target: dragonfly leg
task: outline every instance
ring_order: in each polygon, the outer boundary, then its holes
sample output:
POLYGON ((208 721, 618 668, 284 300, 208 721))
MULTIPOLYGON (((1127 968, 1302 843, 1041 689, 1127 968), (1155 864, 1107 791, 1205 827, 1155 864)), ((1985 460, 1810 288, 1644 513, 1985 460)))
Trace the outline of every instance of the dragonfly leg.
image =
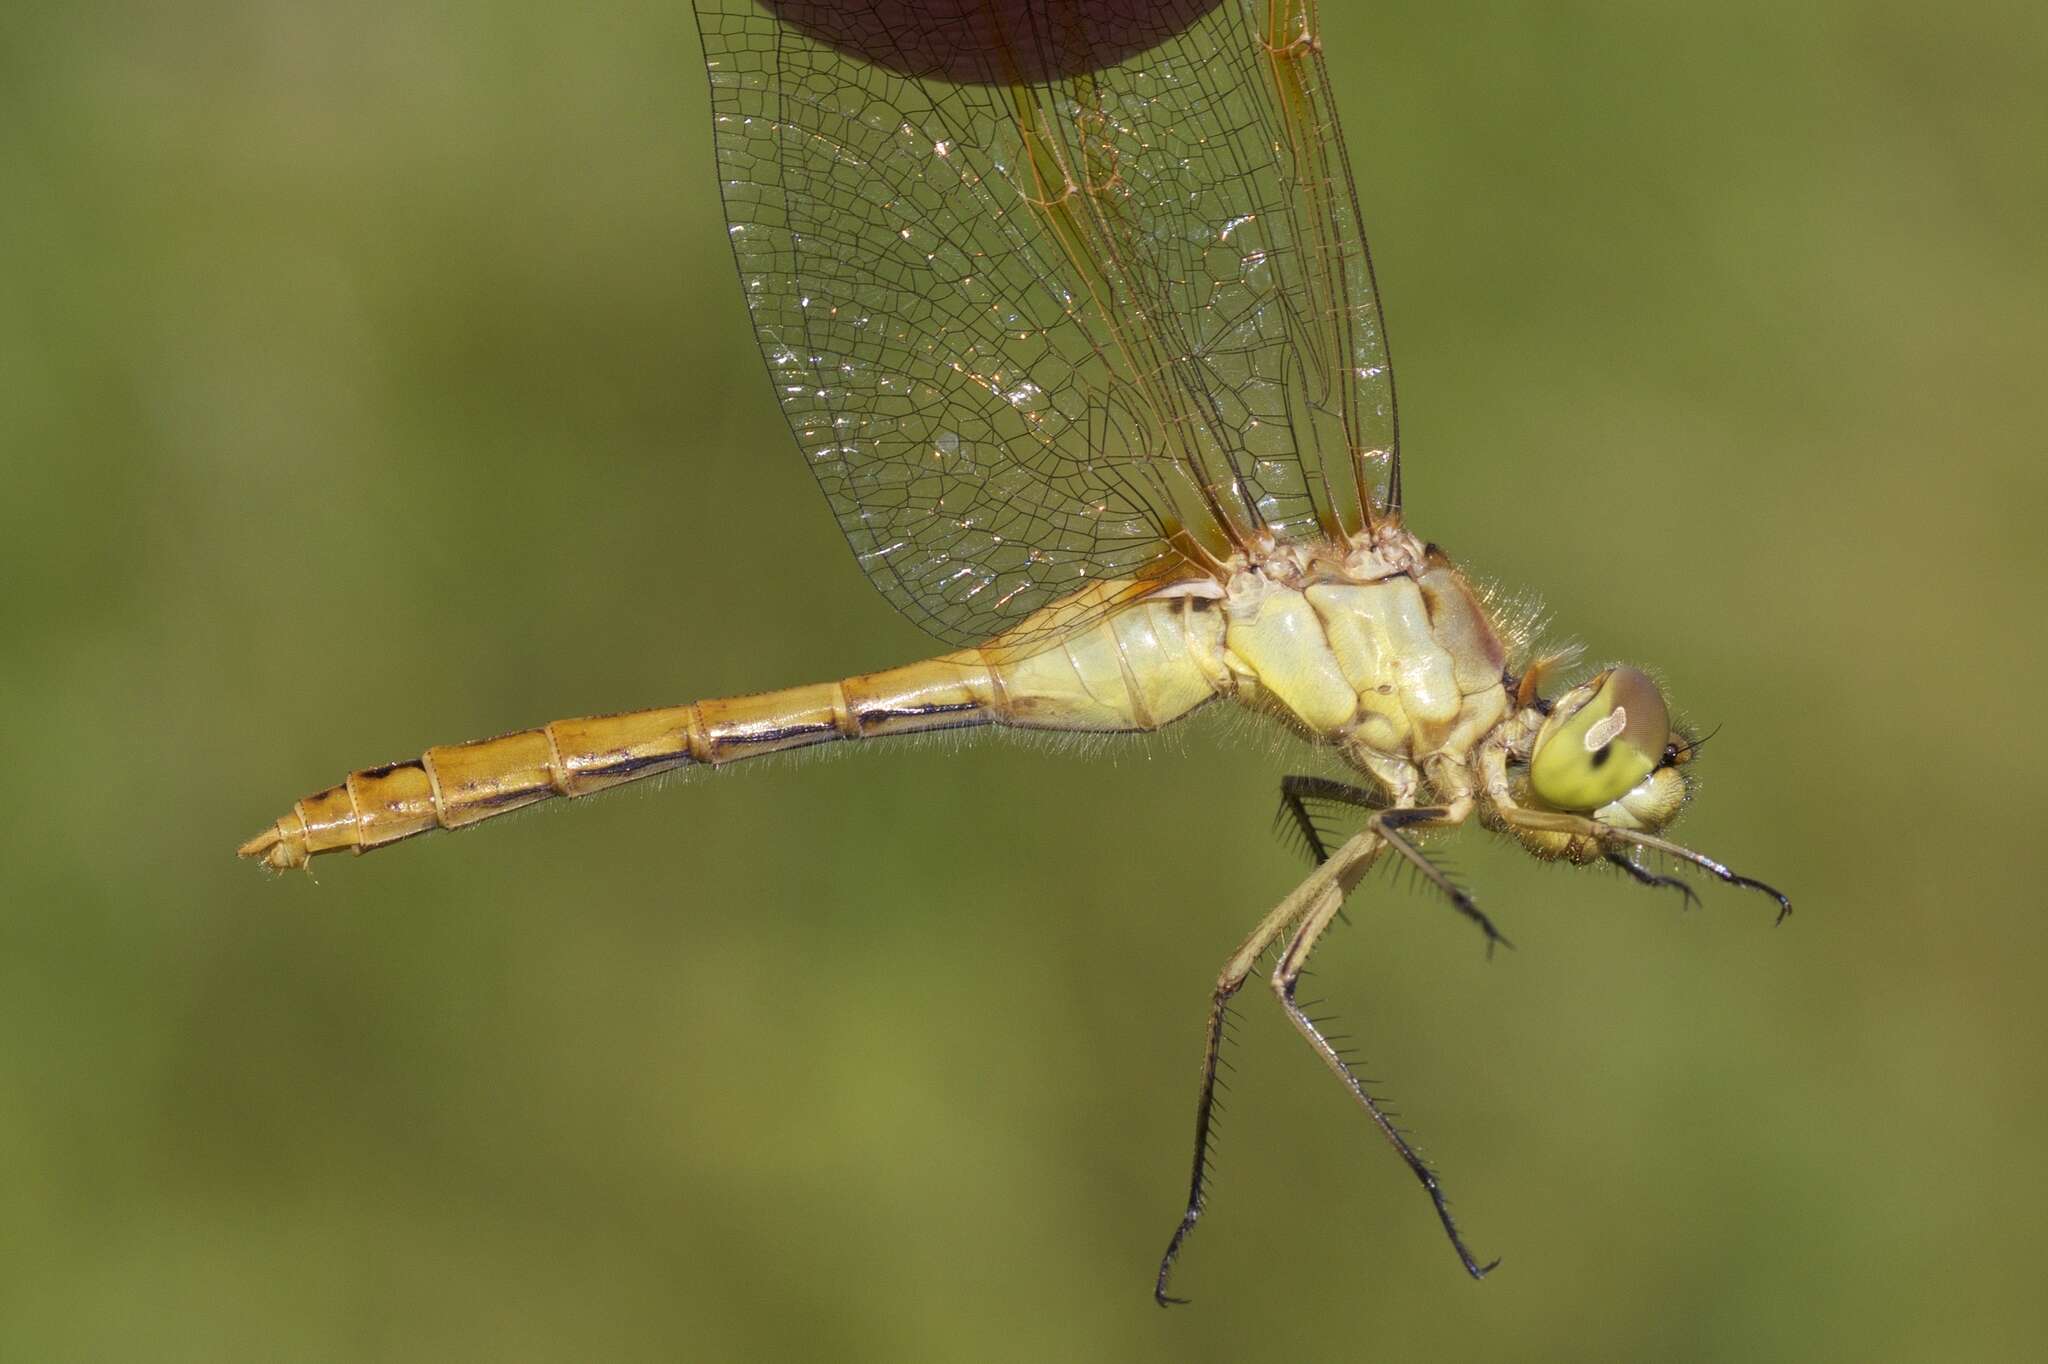
MULTIPOLYGON (((1469 1275, 1483 1279, 1500 1261, 1481 1264, 1466 1246, 1452 1216, 1437 1175, 1378 1104, 1345 1059, 1294 998, 1297 983, 1308 958, 1342 902, 1343 891, 1334 889, 1311 908, 1281 955, 1271 978, 1272 988, 1291 1021, 1323 1061, 1351 1093, 1428 1192, 1446 1234, 1469 1275)), ((1384 837, 1369 828, 1358 837, 1381 842, 1384 837)))
POLYGON ((1162 1306, 1185 1302, 1168 1294, 1171 1272, 1185 1242, 1204 1210, 1218 1071, 1230 1003, 1270 946, 1326 898, 1339 905, 1380 850, 1380 838, 1363 831, 1336 850, 1258 924, 1226 962, 1218 976, 1212 996, 1201 1069, 1192 1170, 1186 1207, 1161 1260, 1155 1285, 1155 1300, 1162 1306))
POLYGON ((1310 801, 1325 801, 1355 806, 1372 811, 1366 827, 1379 835, 1388 846, 1446 898, 1458 912, 1477 924, 1485 935, 1489 956, 1496 945, 1513 946, 1477 905, 1472 896, 1430 860, 1402 830, 1421 827, 1441 827, 1462 824, 1476 807, 1473 796, 1461 793, 1449 805, 1415 807, 1398 800, 1389 809, 1389 797, 1383 792, 1321 777, 1291 775, 1283 778, 1281 818, 1291 821, 1319 865, 1329 858, 1326 838, 1307 807, 1310 801))
POLYGON ((1513 946, 1478 906, 1471 895, 1434 864, 1402 830, 1417 827, 1438 827, 1462 824, 1471 814, 1476 802, 1468 795, 1447 806, 1384 810, 1374 814, 1367 826, 1378 833, 1395 853, 1408 862, 1463 915, 1477 924, 1484 934, 1489 957, 1496 945, 1513 946))
POLYGON ((1610 848, 1604 855, 1604 860, 1619 869, 1639 884, 1652 887, 1675 889, 1682 895, 1685 908, 1689 909, 1698 904, 1698 897, 1689 884, 1681 878, 1654 873, 1644 867, 1632 856, 1610 848))
POLYGON ((1310 801, 1325 801, 1369 809, 1383 808, 1388 800, 1382 792, 1323 777, 1299 774, 1282 776, 1280 820, 1290 824, 1296 830, 1314 861, 1319 865, 1327 861, 1331 850, 1324 831, 1318 826, 1309 808, 1310 801))

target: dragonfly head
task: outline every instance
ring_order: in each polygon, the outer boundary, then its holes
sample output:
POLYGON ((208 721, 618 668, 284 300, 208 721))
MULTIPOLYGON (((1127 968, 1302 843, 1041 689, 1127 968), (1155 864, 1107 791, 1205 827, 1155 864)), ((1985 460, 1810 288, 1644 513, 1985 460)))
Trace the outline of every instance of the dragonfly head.
POLYGON ((1547 707, 1531 690, 1516 689, 1524 723, 1542 720, 1513 794, 1532 809, 1505 811, 1502 820, 1536 856, 1585 864, 1604 859, 1641 884, 1675 888, 1691 903, 1696 897, 1681 879, 1648 870, 1637 858, 1645 850, 1703 870, 1723 882, 1767 894, 1778 904, 1780 921, 1792 910, 1789 899, 1782 893, 1711 858, 1660 837, 1659 831, 1676 817, 1690 795, 1691 777, 1685 770, 1705 740, 1673 730, 1663 695, 1653 680, 1639 670, 1622 666, 1601 672, 1547 707), (1545 818, 1535 811, 1547 810, 1574 819, 1545 818))
POLYGON ((1580 814, 1616 828, 1654 832, 1673 820, 1686 800, 1690 784, 1681 769, 1692 758, 1696 743, 1672 729, 1667 705, 1656 682, 1637 668, 1618 666, 1603 671, 1568 692, 1553 705, 1534 742, 1528 765, 1528 793, 1536 803, 1551 809, 1580 814))

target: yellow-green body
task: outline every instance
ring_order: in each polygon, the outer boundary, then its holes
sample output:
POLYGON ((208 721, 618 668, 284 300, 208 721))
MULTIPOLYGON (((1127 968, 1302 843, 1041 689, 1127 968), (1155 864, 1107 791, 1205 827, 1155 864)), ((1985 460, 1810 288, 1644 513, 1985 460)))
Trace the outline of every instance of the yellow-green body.
POLYGON ((991 724, 1023 729, 1106 733, 1156 730, 1223 696, 1279 718, 1403 796, 1413 796, 1419 773, 1468 773, 1477 743, 1507 720, 1513 702, 1503 682, 1504 647, 1478 599, 1447 559, 1400 529, 1389 527, 1336 553, 1277 552, 1258 562, 1234 560, 1223 579, 1097 583, 987 645, 840 681, 626 714, 565 720, 493 739, 432 749, 416 760, 354 773, 339 785, 304 799, 242 851, 282 869, 329 851, 364 851, 438 828, 458 828, 550 797, 587 795, 638 778, 693 765, 713 766, 818 743, 991 724), (1061 633, 1039 628, 1038 620, 1082 620, 1061 633))
POLYGON ((1374 277, 1324 63, 1315 0, 1126 7, 963 0, 909 5, 884 35, 830 6, 700 0, 729 235, 774 392, 861 565, 890 600, 957 650, 903 667, 768 693, 550 724, 363 772, 300 802, 240 851, 276 870, 478 821, 555 796, 580 797, 652 774, 832 742, 986 725, 1099 734, 1156 730, 1224 697, 1279 721, 1369 778, 1365 784, 1289 775, 1280 795, 1317 864, 1226 959, 1211 996, 1189 1197, 1154 1284, 1164 1305, 1174 1260, 1201 1213, 1217 1067, 1230 1001, 1269 952, 1276 1000, 1424 1186, 1466 1271, 1488 1272, 1461 1240, 1434 1174, 1294 995, 1311 952, 1369 867, 1399 858, 1495 943, 1497 928, 1416 840, 1476 817, 1541 857, 1606 862, 1642 884, 1690 890, 1639 860, 1658 855, 1789 902, 1780 894, 1658 834, 1684 804, 1694 741, 1673 728, 1658 685, 1641 670, 1615 665, 1547 700, 1540 689, 1566 658, 1526 658, 1520 621, 1495 619, 1445 555, 1406 531, 1396 408, 1374 277), (1325 839, 1308 801, 1362 809, 1361 828, 1339 844, 1325 839))

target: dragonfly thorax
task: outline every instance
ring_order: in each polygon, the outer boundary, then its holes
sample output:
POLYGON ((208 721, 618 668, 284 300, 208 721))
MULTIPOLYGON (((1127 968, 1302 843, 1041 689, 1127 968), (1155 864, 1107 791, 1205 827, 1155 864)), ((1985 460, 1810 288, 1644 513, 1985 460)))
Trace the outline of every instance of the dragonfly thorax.
POLYGON ((1277 715, 1315 740, 1339 745, 1361 767, 1378 758, 1418 764, 1439 754, 1462 765, 1479 740, 1508 717, 1512 704, 1503 683, 1504 647, 1477 597, 1445 555, 1396 527, 1337 551, 1281 553, 1242 566, 1228 581, 1221 600, 1224 662, 1238 683, 1238 699, 1277 715))
POLYGON ((1238 578, 1251 574, 1282 586, 1301 588, 1319 582, 1334 580, 1356 583, 1372 582, 1403 574, 1414 575, 1425 571, 1433 557, 1442 560, 1441 552, 1390 519, 1338 542, 1324 540, 1282 541, 1268 534, 1255 541, 1249 552, 1234 555, 1226 564, 1233 589, 1238 578))

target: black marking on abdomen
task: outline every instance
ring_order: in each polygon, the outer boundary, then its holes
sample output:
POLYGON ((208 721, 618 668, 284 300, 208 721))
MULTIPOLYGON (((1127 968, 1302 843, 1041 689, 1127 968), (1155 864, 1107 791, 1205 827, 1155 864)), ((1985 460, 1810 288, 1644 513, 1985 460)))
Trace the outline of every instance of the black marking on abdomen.
POLYGON ((657 756, 631 755, 603 762, 577 763, 564 759, 564 766, 571 780, 589 777, 628 777, 652 767, 664 765, 687 765, 697 762, 687 751, 657 756))
POLYGON ((462 792, 457 795, 458 803, 464 807, 479 807, 493 809, 521 802, 530 802, 535 799, 558 794, 552 784, 542 783, 537 785, 503 789, 487 795, 478 795, 472 792, 462 792))
POLYGON ((938 703, 915 707, 872 706, 859 709, 854 712, 855 725, 864 730, 870 723, 897 720, 920 720, 935 716, 962 714, 970 716, 951 725, 939 724, 927 728, 957 727, 978 722, 986 716, 986 708, 981 701, 971 700, 957 703, 938 703))
POLYGON ((725 747, 741 747, 775 743, 812 736, 841 737, 837 724, 829 719, 822 722, 793 724, 788 726, 769 728, 753 728, 722 734, 707 725, 707 743, 714 752, 725 747))

